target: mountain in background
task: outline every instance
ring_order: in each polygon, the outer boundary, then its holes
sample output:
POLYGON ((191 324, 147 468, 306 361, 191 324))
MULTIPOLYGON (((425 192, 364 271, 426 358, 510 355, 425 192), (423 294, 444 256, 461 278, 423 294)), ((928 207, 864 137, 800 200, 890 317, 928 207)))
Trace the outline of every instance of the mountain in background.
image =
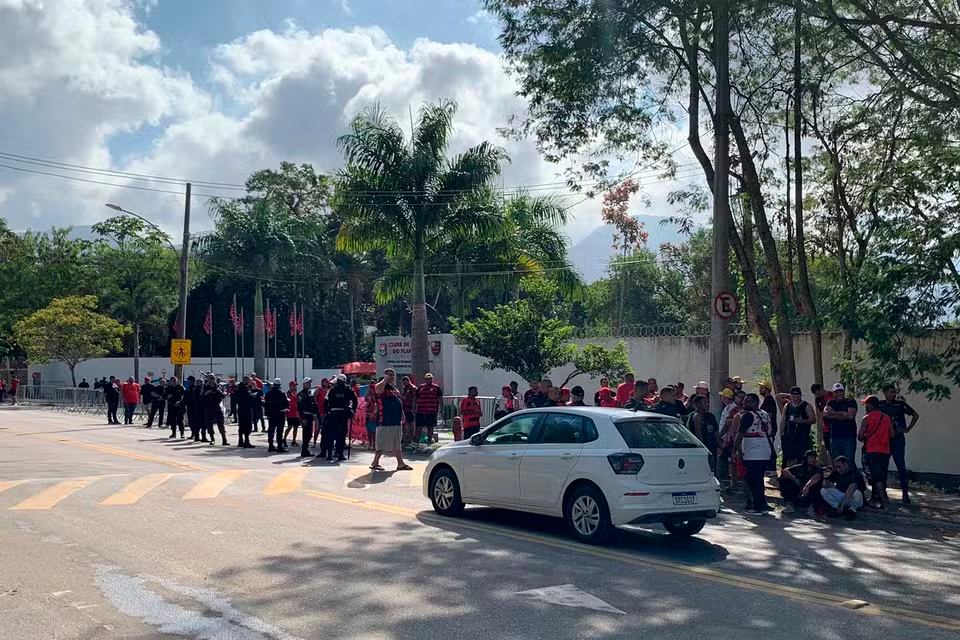
MULTIPOLYGON (((606 276, 608 263, 617 253, 612 247, 615 228, 611 225, 605 225, 595 229, 583 238, 573 243, 568 253, 571 262, 588 284, 606 276)), ((679 226, 666 222, 667 216, 640 215, 636 218, 643 223, 644 229, 649 235, 646 247, 658 253, 661 245, 667 243, 679 244, 687 241, 687 236, 681 233, 679 226)))

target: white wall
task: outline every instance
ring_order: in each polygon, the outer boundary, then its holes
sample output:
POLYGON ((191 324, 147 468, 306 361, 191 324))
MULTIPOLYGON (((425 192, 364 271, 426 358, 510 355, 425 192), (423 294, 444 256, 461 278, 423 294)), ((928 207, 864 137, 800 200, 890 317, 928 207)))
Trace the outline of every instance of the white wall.
MULTIPOLYGON (((124 380, 133 374, 133 358, 121 357, 88 360, 78 364, 76 368, 76 379, 78 384, 84 376, 92 384, 95 379, 113 375, 124 380)), ((69 386, 71 382, 69 368, 64 364, 57 361, 44 365, 30 366, 28 381, 32 381, 34 372, 41 372, 41 384, 69 386)), ((147 375, 152 374, 154 378, 173 376, 174 366, 170 364, 169 358, 162 357, 140 358, 140 382, 147 375)), ((225 358, 213 358, 213 371, 224 378, 233 377, 235 368, 240 368, 240 373, 249 372, 253 367, 252 358, 246 358, 245 362, 236 364, 232 356, 225 358)), ((274 373, 273 358, 269 365, 269 378, 279 377, 285 382, 294 379, 294 358, 277 359, 277 370, 279 374, 274 373)), ((195 359, 192 364, 185 367, 185 376, 193 375, 198 376, 200 371, 210 371, 210 359, 195 359)), ((315 370, 311 368, 306 371, 306 375, 316 380, 336 374, 340 370, 330 369, 315 370)), ((302 369, 305 363, 310 367, 310 357, 299 361, 297 378, 301 380, 304 376, 302 369)))

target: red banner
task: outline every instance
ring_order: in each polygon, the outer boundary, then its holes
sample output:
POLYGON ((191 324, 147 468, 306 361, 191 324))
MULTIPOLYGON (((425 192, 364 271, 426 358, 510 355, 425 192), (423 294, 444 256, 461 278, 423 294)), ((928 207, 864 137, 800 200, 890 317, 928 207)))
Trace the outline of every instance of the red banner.
POLYGON ((209 335, 212 333, 212 305, 210 305, 203 325, 203 329, 206 334, 209 335))

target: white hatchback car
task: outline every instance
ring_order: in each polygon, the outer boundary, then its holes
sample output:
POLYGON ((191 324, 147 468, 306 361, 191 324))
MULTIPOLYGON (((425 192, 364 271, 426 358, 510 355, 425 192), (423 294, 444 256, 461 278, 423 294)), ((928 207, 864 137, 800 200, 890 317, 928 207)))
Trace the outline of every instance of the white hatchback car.
POLYGON ((453 443, 433 452, 424 475, 423 491, 439 515, 459 516, 467 503, 563 517, 573 535, 585 543, 605 542, 616 526, 660 522, 672 535, 691 536, 701 531, 707 519, 716 517, 720 505, 719 484, 709 468, 708 450, 675 418, 648 412, 606 408, 557 406, 519 411, 502 418, 468 440, 453 443))

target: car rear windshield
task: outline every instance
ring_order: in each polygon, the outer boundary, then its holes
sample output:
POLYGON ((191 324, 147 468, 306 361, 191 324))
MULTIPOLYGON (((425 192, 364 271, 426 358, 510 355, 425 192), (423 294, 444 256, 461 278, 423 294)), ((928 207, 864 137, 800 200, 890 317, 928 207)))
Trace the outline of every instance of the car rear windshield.
POLYGON ((636 449, 696 448, 702 446, 698 439, 677 421, 673 419, 649 419, 638 418, 615 421, 615 426, 629 448, 636 449))

